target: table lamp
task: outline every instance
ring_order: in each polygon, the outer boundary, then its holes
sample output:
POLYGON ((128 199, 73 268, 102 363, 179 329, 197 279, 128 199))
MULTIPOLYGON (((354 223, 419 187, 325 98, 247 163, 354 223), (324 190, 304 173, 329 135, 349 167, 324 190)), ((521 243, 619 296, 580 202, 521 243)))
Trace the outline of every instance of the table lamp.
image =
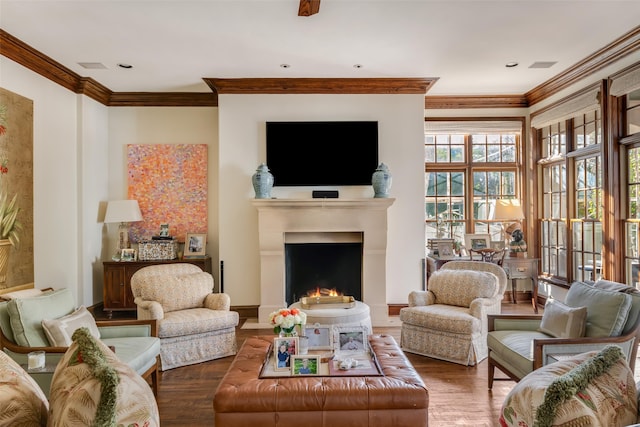
POLYGON ((117 200, 108 202, 104 220, 105 223, 120 223, 118 230, 119 234, 117 252, 130 247, 129 236, 129 223, 132 222, 142 221, 143 219, 137 200, 117 200))
POLYGON ((525 218, 523 210, 519 200, 515 199, 502 199, 496 201, 493 217, 494 220, 502 220, 503 225, 502 229, 504 234, 503 238, 505 242, 508 248, 507 235, 511 236, 512 233, 517 229, 521 229, 521 220, 525 218), (505 224, 509 223, 510 222, 512 223, 507 226, 505 224))

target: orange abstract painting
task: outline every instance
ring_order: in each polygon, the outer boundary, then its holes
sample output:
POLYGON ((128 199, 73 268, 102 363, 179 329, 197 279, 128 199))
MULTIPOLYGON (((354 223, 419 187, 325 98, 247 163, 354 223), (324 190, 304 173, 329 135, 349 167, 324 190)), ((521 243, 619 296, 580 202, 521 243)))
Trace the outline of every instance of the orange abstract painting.
POLYGON ((132 223, 130 228, 132 241, 137 242, 151 239, 152 235, 159 235, 161 224, 169 224, 169 234, 182 242, 187 233, 207 233, 207 144, 148 145, 131 144, 127 146, 128 170, 128 198, 138 200, 144 221, 132 223))

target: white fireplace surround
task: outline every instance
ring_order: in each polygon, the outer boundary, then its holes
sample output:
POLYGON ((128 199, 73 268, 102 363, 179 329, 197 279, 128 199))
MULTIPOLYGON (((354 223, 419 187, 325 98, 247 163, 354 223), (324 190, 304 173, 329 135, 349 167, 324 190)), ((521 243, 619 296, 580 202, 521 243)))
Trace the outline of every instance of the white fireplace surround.
POLYGON ((334 241, 336 237, 343 233, 357 233, 361 235, 363 246, 363 281, 362 286, 363 302, 369 305, 373 326, 388 326, 388 309, 386 299, 387 210, 395 202, 394 198, 371 198, 369 199, 255 199, 251 201, 258 211, 258 224, 260 259, 260 292, 259 323, 268 323, 268 318, 270 313, 285 306, 285 242, 289 242, 293 239, 299 243, 325 241, 334 241))

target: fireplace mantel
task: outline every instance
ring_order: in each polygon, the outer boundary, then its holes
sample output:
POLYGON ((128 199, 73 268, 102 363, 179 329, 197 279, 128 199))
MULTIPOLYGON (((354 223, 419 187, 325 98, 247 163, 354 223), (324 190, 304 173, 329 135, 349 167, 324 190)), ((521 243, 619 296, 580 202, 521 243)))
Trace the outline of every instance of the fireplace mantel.
POLYGON ((258 211, 258 222, 260 261, 260 295, 259 322, 266 323, 271 312, 283 307, 285 303, 285 233, 314 233, 357 232, 363 234, 363 301, 370 307, 373 326, 388 326, 388 310, 386 300, 387 289, 386 282, 387 219, 387 210, 394 202, 395 198, 376 198, 344 199, 335 199, 253 199, 251 202, 258 211))
POLYGON ((326 208, 330 209, 337 208, 353 208, 376 209, 386 209, 394 203, 395 198, 369 198, 351 199, 329 198, 324 198, 320 199, 256 199, 252 200, 253 205, 259 210, 267 209, 290 208, 326 208))

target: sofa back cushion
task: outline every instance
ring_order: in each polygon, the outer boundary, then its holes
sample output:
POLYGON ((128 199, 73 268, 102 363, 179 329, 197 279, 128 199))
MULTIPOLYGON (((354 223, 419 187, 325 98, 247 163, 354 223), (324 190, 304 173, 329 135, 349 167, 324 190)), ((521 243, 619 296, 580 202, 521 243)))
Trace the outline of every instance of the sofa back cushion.
POLYGON ((428 288, 434 295, 436 304, 452 305, 464 307, 468 307, 475 298, 490 298, 496 296, 498 289, 498 278, 493 274, 488 272, 467 270, 439 270, 432 275, 429 279, 428 288))
POLYGON ((69 289, 64 288, 35 297, 13 299, 7 302, 7 309, 9 314, 11 327, 16 344, 26 347, 45 347, 50 345, 42 326, 42 320, 58 318, 69 314, 73 312, 75 308, 75 302, 73 294, 69 289))
POLYGON ((629 294, 631 297, 632 302, 626 324, 622 332, 624 336, 636 328, 638 323, 640 320, 640 291, 634 287, 627 284, 601 279, 594 283, 594 287, 629 294))
POLYGON ((165 313, 175 311, 203 307, 204 301, 207 295, 211 294, 213 290, 213 276, 209 273, 200 271, 195 273, 181 274, 173 274, 146 276, 137 276, 137 272, 132 278, 131 285, 134 297, 149 301, 155 301, 161 304, 165 313))
POLYGON ((585 334, 586 337, 595 337, 618 336, 621 334, 625 327, 632 303, 632 297, 628 294, 600 288, 588 284, 583 282, 573 282, 565 299, 565 304, 571 307, 587 307, 587 322, 585 334))

